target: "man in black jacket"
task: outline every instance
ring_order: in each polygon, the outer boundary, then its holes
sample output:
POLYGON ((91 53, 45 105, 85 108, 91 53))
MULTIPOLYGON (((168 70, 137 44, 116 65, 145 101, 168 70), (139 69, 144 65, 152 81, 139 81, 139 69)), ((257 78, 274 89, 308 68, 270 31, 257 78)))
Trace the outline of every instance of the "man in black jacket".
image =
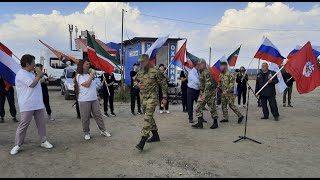
POLYGON ((283 69, 284 71, 282 73, 283 78, 287 86, 287 87, 284 92, 283 95, 283 107, 286 107, 286 97, 288 93, 288 107, 294 107, 291 104, 291 98, 292 90, 293 82, 295 81, 293 77, 284 69, 283 69))
POLYGON ((131 93, 131 111, 132 115, 135 115, 135 101, 137 101, 138 111, 139 114, 143 114, 141 110, 140 95, 140 91, 139 89, 134 87, 133 84, 133 83, 138 71, 138 67, 139 67, 137 63, 134 63, 133 65, 133 69, 130 73, 131 81, 131 85, 130 89, 131 93))
POLYGON ((102 89, 104 100, 104 116, 105 116, 109 117, 108 110, 108 101, 109 103, 111 112, 110 115, 112 116, 116 116, 116 114, 114 112, 114 88, 113 84, 115 83, 115 78, 113 72, 111 75, 108 73, 103 73, 101 76, 101 81, 103 84, 102 89))
POLYGON ((262 63, 262 67, 261 65, 262 71, 257 75, 256 84, 256 90, 255 88, 256 93, 267 83, 269 84, 259 93, 261 100, 263 112, 264 116, 260 119, 268 119, 269 117, 269 110, 267 106, 267 101, 268 101, 270 106, 271 112, 277 122, 279 119, 278 106, 277 108, 276 95, 275 84, 279 83, 278 82, 278 78, 276 77, 271 80, 271 78, 275 73, 274 71, 270 71, 268 68, 268 64, 266 63, 262 63))

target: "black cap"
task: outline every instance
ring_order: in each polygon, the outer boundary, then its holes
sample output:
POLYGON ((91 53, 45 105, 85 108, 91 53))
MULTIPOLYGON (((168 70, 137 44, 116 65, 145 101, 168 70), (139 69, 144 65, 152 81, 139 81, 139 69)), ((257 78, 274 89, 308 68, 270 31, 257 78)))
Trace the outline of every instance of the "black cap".
POLYGON ((137 66, 135 65, 139 66, 137 65, 139 64, 135 63, 134 62, 133 66, 137 66))

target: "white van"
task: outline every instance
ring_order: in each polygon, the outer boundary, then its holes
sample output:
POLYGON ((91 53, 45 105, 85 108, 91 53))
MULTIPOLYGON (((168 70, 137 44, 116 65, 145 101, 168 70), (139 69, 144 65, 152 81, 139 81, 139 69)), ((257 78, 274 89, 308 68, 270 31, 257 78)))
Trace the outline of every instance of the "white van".
MULTIPOLYGON (((72 61, 68 61, 65 63, 58 59, 54 53, 51 50, 47 49, 43 51, 41 56, 40 59, 40 63, 44 65, 43 66, 44 72, 48 74, 49 77, 50 75, 56 79, 56 81, 50 81, 50 85, 55 85, 60 86, 61 76, 63 76, 63 72, 66 67, 69 66, 73 66, 77 65, 73 62, 72 61)), ((65 52, 62 52, 68 55, 72 56, 78 59, 82 59, 83 54, 82 51, 69 51, 65 52)))

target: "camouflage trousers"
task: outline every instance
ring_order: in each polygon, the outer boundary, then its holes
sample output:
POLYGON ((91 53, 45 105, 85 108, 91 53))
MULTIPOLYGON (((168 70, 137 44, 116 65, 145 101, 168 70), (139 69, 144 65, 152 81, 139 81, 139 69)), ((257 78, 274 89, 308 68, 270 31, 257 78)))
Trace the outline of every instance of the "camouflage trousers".
POLYGON ((150 131, 153 130, 158 130, 156 125, 155 120, 153 116, 154 116, 155 109, 157 105, 157 101, 156 97, 154 100, 153 98, 145 99, 142 98, 142 110, 144 114, 144 126, 141 131, 142 136, 149 137, 150 131))
POLYGON ((224 119, 228 120, 228 107, 226 106, 230 105, 229 106, 238 117, 241 117, 242 115, 237 107, 234 103, 235 99, 235 95, 226 95, 228 96, 223 96, 221 97, 222 103, 222 107, 223 115, 224 119))
MULTIPOLYGON (((205 100, 203 101, 200 100, 200 98, 198 99, 196 109, 196 117, 203 117, 203 110, 206 104, 208 104, 208 105, 210 109, 211 117, 215 119, 216 118, 218 118, 218 116, 216 108, 216 103, 215 105, 216 98, 215 93, 209 96, 206 96, 205 100)), ((201 98, 201 95, 200 96, 201 98)))

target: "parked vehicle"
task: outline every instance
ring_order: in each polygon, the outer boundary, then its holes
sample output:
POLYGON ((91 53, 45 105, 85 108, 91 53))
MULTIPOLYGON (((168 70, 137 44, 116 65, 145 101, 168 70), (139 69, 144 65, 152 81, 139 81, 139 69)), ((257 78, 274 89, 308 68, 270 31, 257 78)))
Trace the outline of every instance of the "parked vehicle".
MULTIPOLYGON (((60 87, 61 85, 61 95, 63 95, 65 96, 65 100, 70 100, 72 96, 75 96, 74 86, 74 82, 73 80, 75 72, 77 67, 75 66, 67 66, 63 71, 63 75, 59 78, 61 79, 60 83, 61 81, 60 87)), ((100 76, 98 72, 96 72, 96 75, 94 81, 96 84, 97 90, 99 93, 102 87, 102 83, 100 81, 100 76)))

